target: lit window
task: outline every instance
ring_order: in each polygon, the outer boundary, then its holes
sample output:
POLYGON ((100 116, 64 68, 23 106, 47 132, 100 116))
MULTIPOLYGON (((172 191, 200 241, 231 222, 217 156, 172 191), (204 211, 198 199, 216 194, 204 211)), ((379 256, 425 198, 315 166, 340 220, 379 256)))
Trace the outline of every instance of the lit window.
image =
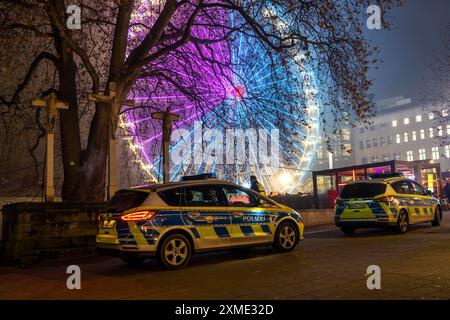
POLYGON ((412 141, 416 141, 417 137, 416 135, 416 131, 413 131, 412 134, 412 141))
POLYGON ((433 128, 429 128, 429 137, 432 138, 433 138, 434 134, 434 132, 433 128))
MULTIPOLYGON (((425 160, 426 158, 426 153, 425 149, 419 149, 419 160, 425 160)), ((409 160, 407 161, 411 161, 413 160, 409 160)))
POLYGON ((398 144, 402 143, 401 142, 400 134, 396 134, 396 143, 398 144))
POLYGON ((396 152, 394 155, 394 159, 398 161, 401 160, 401 153, 400 152, 396 152))
POLYGON ((426 130, 422 129, 420 131, 420 139, 424 140, 425 138, 425 131, 426 130))
POLYGON ((431 121, 434 117, 434 113, 430 112, 428 116, 431 121))
POLYGON ((438 135, 440 136, 444 135, 443 134, 442 126, 438 126, 438 135))
POLYGON ((403 121, 404 123, 404 125, 408 125, 409 123, 409 118, 408 117, 403 119, 405 120, 403 121))
POLYGON ((422 116, 421 115, 417 115, 416 118, 416 122, 421 122, 422 120, 422 116))
POLYGON ((408 134, 406 131, 404 134, 404 142, 408 142, 408 134))
POLYGON ((439 160, 439 148, 437 147, 433 147, 432 150, 432 159, 435 160, 439 160))
POLYGON ((450 158, 450 146, 448 145, 446 145, 445 148, 445 156, 446 158, 450 158))
POLYGON ((446 127, 447 135, 450 135, 450 125, 449 123, 446 127))
POLYGON ((414 151, 410 150, 408 151, 407 152, 407 161, 414 161, 413 158, 413 152, 414 151))
POLYGON ((397 127, 397 120, 393 120, 392 123, 392 127, 397 127))
POLYGON ((388 154, 383 154, 383 160, 385 161, 389 161, 390 159, 388 154))
POLYGON ((444 109, 443 111, 442 109, 442 115, 443 117, 447 117, 448 115, 448 109, 444 109))

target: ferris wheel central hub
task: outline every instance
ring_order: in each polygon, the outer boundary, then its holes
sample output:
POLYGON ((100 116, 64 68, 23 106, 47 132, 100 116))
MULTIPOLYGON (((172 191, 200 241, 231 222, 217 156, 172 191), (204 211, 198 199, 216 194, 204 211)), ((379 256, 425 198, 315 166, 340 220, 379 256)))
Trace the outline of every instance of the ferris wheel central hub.
POLYGON ((231 94, 236 98, 239 99, 243 99, 246 92, 246 90, 244 86, 237 84, 239 85, 233 86, 235 87, 231 90, 231 94))

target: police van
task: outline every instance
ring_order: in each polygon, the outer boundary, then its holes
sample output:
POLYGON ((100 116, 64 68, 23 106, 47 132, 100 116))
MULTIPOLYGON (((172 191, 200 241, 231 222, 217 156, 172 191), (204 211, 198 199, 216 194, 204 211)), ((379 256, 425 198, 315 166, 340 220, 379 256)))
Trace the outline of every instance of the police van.
POLYGON ((301 215, 294 210, 278 203, 253 191, 233 183, 217 179, 211 174, 194 176, 183 177, 182 182, 149 185, 118 191, 111 200, 106 211, 99 216, 99 230, 96 240, 96 249, 101 254, 118 256, 129 264, 138 264, 151 257, 156 257, 163 267, 170 269, 178 269, 186 266, 194 253, 248 246, 267 245, 271 244, 279 252, 292 251, 303 236, 304 227, 301 215))

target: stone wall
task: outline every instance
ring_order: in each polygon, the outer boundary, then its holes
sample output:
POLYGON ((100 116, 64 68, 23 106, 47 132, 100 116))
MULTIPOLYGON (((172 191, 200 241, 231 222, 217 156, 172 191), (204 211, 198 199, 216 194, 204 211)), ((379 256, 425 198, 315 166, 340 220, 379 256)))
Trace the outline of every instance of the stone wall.
MULTIPOLYGON (((95 255, 95 236, 97 232, 97 214, 105 209, 105 203, 56 203, 18 203, 3 206, 3 239, 0 243, 0 265, 28 265, 42 260, 71 258, 85 256, 95 255)), ((333 224, 333 210, 298 210, 302 215, 306 227, 333 224)))
POLYGON ((25 265, 45 259, 60 259, 91 255, 95 254, 95 236, 97 232, 97 224, 96 220, 97 214, 105 208, 105 203, 56 203, 18 203, 6 205, 2 208, 3 216, 3 239, 0 246, 0 265, 25 265))

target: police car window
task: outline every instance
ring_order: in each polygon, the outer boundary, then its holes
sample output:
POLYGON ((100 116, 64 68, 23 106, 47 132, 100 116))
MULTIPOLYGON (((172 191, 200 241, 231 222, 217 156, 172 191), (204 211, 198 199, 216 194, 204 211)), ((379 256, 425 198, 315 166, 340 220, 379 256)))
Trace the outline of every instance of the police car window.
POLYGON ((184 189, 184 206, 218 206, 222 205, 221 200, 220 202, 219 192, 217 188, 208 186, 200 186, 196 187, 188 187, 184 189))
POLYGON ((184 204, 184 197, 182 197, 182 195, 183 189, 179 188, 167 190, 165 190, 157 193, 160 197, 167 205, 172 206, 183 206, 184 204))
POLYGON ((410 181, 406 180, 403 181, 400 181, 393 184, 392 185, 392 186, 397 193, 404 194, 416 194, 414 186, 410 181))
POLYGON ((427 195, 426 189, 422 187, 422 186, 415 182, 413 182, 413 185, 415 189, 415 193, 419 195, 427 195))
POLYGON ((241 189, 229 186, 224 186, 223 189, 229 206, 258 206, 258 202, 255 196, 242 190, 241 189))
POLYGON ((149 195, 147 192, 136 190, 121 190, 116 193, 110 201, 107 208, 107 212, 120 212, 136 207, 140 206, 149 195))

